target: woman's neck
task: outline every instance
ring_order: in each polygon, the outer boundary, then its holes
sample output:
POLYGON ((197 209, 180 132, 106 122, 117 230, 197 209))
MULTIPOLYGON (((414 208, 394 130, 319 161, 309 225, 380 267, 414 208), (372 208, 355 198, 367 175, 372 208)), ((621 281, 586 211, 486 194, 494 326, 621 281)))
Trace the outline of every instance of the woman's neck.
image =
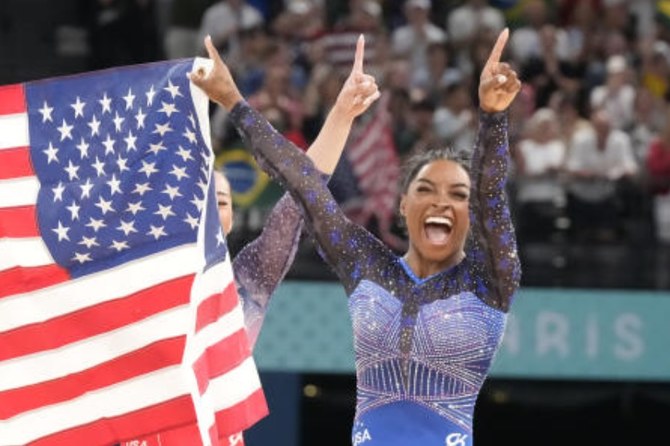
POLYGON ((463 251, 454 254, 443 260, 436 261, 434 260, 428 259, 411 247, 403 257, 406 263, 417 277, 423 279, 451 268, 461 262, 465 256, 463 251))

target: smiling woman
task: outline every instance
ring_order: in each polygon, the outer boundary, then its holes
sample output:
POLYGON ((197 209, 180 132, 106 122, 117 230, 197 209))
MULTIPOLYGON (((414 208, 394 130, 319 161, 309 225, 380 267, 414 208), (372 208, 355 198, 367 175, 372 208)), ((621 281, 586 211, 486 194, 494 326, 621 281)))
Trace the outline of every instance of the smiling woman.
POLYGON ((289 190, 304 215, 306 226, 317 241, 320 254, 335 271, 349 296, 349 309, 353 325, 358 396, 352 438, 354 445, 377 446, 434 445, 471 446, 474 406, 502 337, 507 313, 519 284, 520 270, 513 227, 504 191, 509 158, 506 110, 521 87, 514 70, 499 61, 508 36, 507 29, 499 37, 481 74, 479 92, 481 112, 477 142, 468 173, 466 160, 447 150, 428 152, 411 162, 399 207, 408 227, 409 249, 404 257, 399 257, 366 230, 347 219, 324 184, 318 168, 244 101, 216 50, 207 46, 215 65, 211 74, 195 73, 191 79, 213 99, 230 111, 230 116, 262 167, 289 190))

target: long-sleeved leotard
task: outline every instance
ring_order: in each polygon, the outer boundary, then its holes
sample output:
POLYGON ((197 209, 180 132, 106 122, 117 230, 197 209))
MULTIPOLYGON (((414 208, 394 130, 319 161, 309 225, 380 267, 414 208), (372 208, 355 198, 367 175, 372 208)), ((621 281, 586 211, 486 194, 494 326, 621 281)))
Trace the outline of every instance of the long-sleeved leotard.
POLYGON ((347 219, 325 186, 312 162, 270 126, 264 118, 242 101, 234 107, 230 116, 262 167, 289 190, 303 212, 307 228, 316 239, 321 254, 341 280, 349 297, 349 308, 353 325, 357 380, 357 403, 352 440, 355 445, 378 446, 398 446, 407 444, 465 446, 472 445, 472 417, 476 400, 503 334, 506 315, 520 280, 520 267, 516 252, 516 242, 504 191, 509 157, 506 130, 506 114, 481 114, 479 131, 472 164, 471 233, 467 242, 465 259, 456 266, 426 278, 418 278, 406 263, 366 230, 347 219))
POLYGON ((292 265, 298 246, 303 224, 302 215, 291 197, 287 192, 277 203, 266 220, 262 233, 254 240, 245 246, 233 259, 233 269, 239 294, 241 298, 244 312, 245 326, 252 349, 257 340, 271 296, 292 265))

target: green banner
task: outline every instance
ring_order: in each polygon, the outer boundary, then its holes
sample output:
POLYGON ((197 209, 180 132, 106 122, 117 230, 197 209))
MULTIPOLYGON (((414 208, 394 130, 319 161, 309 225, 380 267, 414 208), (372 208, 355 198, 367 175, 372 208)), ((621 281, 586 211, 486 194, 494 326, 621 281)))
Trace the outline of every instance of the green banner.
MULTIPOLYGON (((537 289, 522 289, 512 307, 503 342, 494 363, 490 376, 521 378, 638 380, 670 381, 670 293, 612 290, 537 289)), ((284 283, 273 298, 254 356, 261 370, 336 373, 352 373, 354 369, 352 331, 343 288, 338 283, 293 281, 284 283)))

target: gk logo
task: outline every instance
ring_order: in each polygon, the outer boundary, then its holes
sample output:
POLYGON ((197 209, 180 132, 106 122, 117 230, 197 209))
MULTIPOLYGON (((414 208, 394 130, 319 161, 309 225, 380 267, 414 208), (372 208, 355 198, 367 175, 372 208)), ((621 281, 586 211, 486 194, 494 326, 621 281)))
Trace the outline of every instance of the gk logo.
POLYGON ((454 433, 452 433, 447 436, 445 440, 445 445, 448 446, 466 446, 466 441, 468 437, 466 434, 454 433))
POLYGON ((228 440, 230 445, 230 446, 243 445, 244 445, 243 439, 243 435, 240 433, 229 436, 228 440))

